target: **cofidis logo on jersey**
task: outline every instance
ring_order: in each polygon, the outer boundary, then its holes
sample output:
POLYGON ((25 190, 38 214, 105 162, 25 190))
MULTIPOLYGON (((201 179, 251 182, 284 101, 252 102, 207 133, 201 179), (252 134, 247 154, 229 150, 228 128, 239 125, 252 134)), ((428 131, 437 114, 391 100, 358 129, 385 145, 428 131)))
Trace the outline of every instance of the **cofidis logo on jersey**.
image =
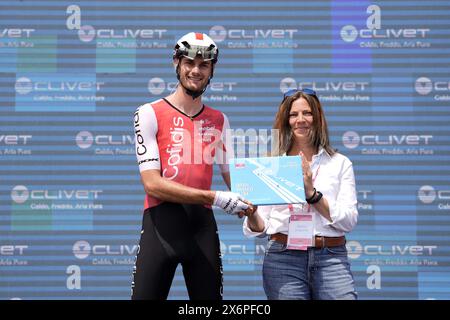
POLYGON ((414 49, 427 48, 431 47, 431 43, 426 39, 429 37, 430 29, 428 28, 406 28, 402 26, 385 28, 382 25, 382 11, 379 5, 371 5, 367 7, 366 13, 370 15, 369 16, 366 21, 366 28, 360 28, 360 29, 353 25, 346 25, 341 28, 339 36, 345 43, 358 43, 361 48, 403 48, 414 49))

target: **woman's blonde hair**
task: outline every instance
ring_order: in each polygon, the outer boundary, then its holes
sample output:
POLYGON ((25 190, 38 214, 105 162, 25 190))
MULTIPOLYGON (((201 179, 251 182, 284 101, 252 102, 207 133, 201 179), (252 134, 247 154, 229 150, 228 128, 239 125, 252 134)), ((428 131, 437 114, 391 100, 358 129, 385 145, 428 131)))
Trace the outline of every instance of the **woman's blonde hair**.
POLYGON ((293 134, 289 122, 289 116, 293 102, 299 99, 304 98, 310 106, 313 117, 312 129, 310 132, 310 141, 312 146, 318 151, 321 146, 331 156, 337 151, 332 148, 330 144, 327 124, 321 104, 317 96, 304 93, 300 90, 292 95, 284 98, 279 107, 275 120, 273 128, 279 130, 279 136, 278 155, 283 155, 284 153, 288 153, 292 146, 293 142, 293 134))

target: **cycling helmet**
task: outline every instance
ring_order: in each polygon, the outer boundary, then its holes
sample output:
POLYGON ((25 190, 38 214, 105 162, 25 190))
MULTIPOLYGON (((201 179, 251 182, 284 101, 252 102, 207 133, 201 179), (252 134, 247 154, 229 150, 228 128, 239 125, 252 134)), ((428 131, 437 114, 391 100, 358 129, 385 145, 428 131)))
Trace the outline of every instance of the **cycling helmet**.
POLYGON ((217 46, 213 40, 207 35, 203 33, 190 32, 179 39, 176 44, 174 50, 173 55, 173 59, 184 57, 188 58, 192 60, 197 56, 201 56, 205 61, 211 60, 214 65, 217 61, 219 52, 217 46))
MULTIPOLYGON (((203 33, 190 32, 179 39, 174 48, 173 55, 173 59, 180 59, 183 57, 193 60, 198 56, 202 57, 206 61, 212 61, 212 67, 211 74, 205 87, 200 91, 195 91, 185 88, 188 95, 195 99, 204 93, 211 80, 213 77, 215 63, 218 61, 218 55, 219 51, 216 44, 210 37, 203 33)), ((177 79, 180 80, 180 76, 179 65, 176 66, 177 79)))

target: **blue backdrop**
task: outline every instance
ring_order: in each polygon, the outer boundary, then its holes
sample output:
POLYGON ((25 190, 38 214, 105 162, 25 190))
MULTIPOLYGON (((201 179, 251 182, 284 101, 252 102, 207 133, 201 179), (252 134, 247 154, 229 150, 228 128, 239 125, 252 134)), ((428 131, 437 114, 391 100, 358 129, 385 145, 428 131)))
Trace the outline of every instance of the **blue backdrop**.
MULTIPOLYGON (((357 183, 359 216, 358 226, 348 236, 348 247, 360 299, 450 299, 450 58, 450 1, 153 1, 134 0, 124 1, 10 1, 0 0, 0 299, 129 299, 133 265, 140 231, 144 193, 140 181, 134 153, 132 117, 138 105, 169 95, 177 83, 171 61, 172 49, 177 39, 189 31, 208 33, 220 47, 220 57, 211 86, 205 94, 204 102, 228 114, 232 129, 270 129, 283 92, 291 88, 310 87, 317 91, 325 109, 333 145, 353 161, 357 183)), ((218 210, 215 214, 219 225, 224 271, 224 299, 265 299, 262 287, 261 271, 265 239, 251 240, 243 237, 241 221, 218 210)), ((187 299, 183 277, 179 269, 169 296, 173 299, 187 299)), ((214 189, 226 189, 216 171, 214 189)))

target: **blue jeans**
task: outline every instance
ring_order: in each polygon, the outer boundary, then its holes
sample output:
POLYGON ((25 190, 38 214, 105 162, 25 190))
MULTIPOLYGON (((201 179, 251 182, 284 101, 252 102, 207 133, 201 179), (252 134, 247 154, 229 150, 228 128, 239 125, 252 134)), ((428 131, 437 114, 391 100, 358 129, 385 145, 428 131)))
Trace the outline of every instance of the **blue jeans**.
POLYGON ((355 290, 353 276, 350 269, 345 245, 336 247, 325 247, 321 249, 310 248, 306 251, 292 250, 286 249, 286 245, 270 240, 267 245, 263 266, 263 284, 266 295, 269 300, 357 300, 357 294, 355 290))

